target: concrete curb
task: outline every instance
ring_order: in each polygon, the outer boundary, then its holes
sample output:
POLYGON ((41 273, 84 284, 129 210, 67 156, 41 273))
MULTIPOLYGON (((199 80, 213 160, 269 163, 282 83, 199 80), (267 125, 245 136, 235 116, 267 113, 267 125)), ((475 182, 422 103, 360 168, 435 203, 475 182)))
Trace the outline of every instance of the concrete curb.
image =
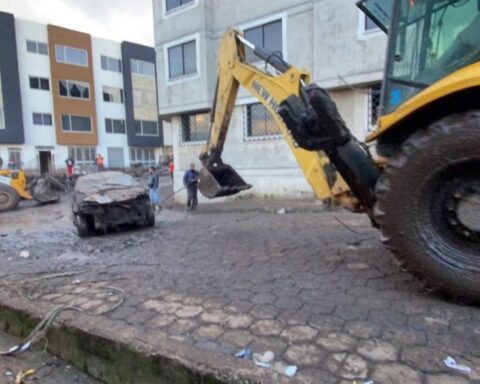
MULTIPOLYGON (((48 351, 95 378, 109 384, 131 383, 140 384, 167 384, 198 383, 202 384, 239 383, 245 384, 296 383, 272 371, 257 368, 252 363, 210 351, 201 350, 185 343, 167 338, 163 335, 149 336, 148 340, 134 327, 104 318, 100 321, 96 317, 70 312, 64 312, 55 321, 48 333, 48 351)), ((25 337, 51 308, 43 303, 34 303, 18 296, 14 298, 1 291, 0 296, 0 326, 7 332, 20 337, 25 337)))

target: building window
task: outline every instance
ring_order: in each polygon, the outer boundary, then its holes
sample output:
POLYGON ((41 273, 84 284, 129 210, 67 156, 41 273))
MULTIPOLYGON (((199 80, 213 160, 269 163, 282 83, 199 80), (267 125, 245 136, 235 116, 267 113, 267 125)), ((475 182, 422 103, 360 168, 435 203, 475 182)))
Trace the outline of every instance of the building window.
POLYGON ((42 125, 51 126, 52 124, 52 118, 51 114, 47 113, 34 113, 32 114, 33 120, 33 124, 36 125, 42 125))
POLYGON ((155 157, 155 148, 142 148, 130 147, 129 151, 130 153, 130 164, 142 164, 148 166, 152 166, 156 164, 155 157))
POLYGON ((88 116, 61 115, 62 125, 62 130, 65 132, 88 132, 86 133, 92 132, 91 120, 92 119, 88 116))
POLYGON ((131 59, 131 72, 134 74, 153 77, 155 76, 155 67, 154 63, 136 59, 131 59))
POLYGON ((123 104, 124 102, 123 89, 114 87, 104 86, 103 87, 103 98, 104 102, 116 103, 120 103, 123 104))
POLYGON ((22 165, 21 158, 21 149, 19 148, 8 148, 8 168, 11 169, 20 169, 22 165))
POLYGON ((181 125, 182 143, 201 143, 205 142, 208 138, 209 133, 210 129, 210 117, 208 113, 202 113, 198 114, 182 115, 181 118, 181 125))
MULTIPOLYGON (((264 48, 272 52, 276 52, 283 55, 282 21, 283 20, 277 20, 256 27, 245 29, 244 34, 245 38, 255 44, 256 46, 264 48)), ((253 52, 250 48, 246 47, 246 60, 249 62, 255 62, 260 60, 253 52)))
POLYGON ((158 131, 158 124, 156 121, 136 120, 135 121, 135 134, 141 136, 158 136, 159 132, 158 131))
POLYGON ((87 83, 75 81, 67 80, 59 80, 59 92, 60 96, 74 98, 89 99, 89 84, 87 83))
POLYGON ((193 2, 193 0, 165 0, 166 4, 166 11, 168 12, 183 6, 184 5, 188 4, 193 2))
POLYGON ((116 119, 106 118, 105 121, 105 125, 106 133, 123 134, 127 133, 126 132, 125 124, 125 120, 120 119, 116 119))
POLYGON ((46 43, 28 40, 26 42, 27 51, 32 53, 46 55, 48 56, 48 46, 46 43))
POLYGON ((96 147, 68 147, 68 152, 69 156, 75 160, 76 165, 90 165, 95 162, 96 152, 96 147))
POLYGON ((46 90, 50 90, 49 79, 47 78, 33 77, 29 77, 30 87, 31 89, 46 90))
POLYGON ((168 58, 169 78, 172 79, 180 77, 197 73, 196 41, 193 40, 168 48, 168 58))
POLYGON ((369 89, 368 96, 368 114, 367 131, 370 132, 375 130, 377 124, 377 120, 379 116, 379 108, 381 104, 381 89, 382 87, 380 83, 374 85, 369 89))
POLYGON ((101 68, 104 70, 115 72, 122 72, 122 61, 119 59, 112 58, 107 56, 101 55, 101 68))
POLYGON ((376 30, 380 29, 379 28, 376 24, 371 18, 366 15, 365 14, 364 23, 364 29, 366 32, 376 30))
POLYGON ((245 139, 268 139, 281 137, 281 131, 270 112, 260 103, 246 105, 246 120, 245 139))
POLYGON ((72 47, 60 45, 55 45, 56 57, 56 61, 60 63, 75 65, 87 67, 88 65, 88 57, 86 49, 80 49, 72 47))

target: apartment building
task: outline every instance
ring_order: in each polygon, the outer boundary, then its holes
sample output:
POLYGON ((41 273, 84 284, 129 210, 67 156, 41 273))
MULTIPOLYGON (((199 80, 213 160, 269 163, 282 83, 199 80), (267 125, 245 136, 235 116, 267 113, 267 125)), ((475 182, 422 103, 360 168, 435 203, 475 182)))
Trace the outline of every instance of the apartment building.
MULTIPOLYGON (((155 45, 157 60, 160 117, 171 124, 176 174, 174 180, 176 188, 180 186, 183 172, 191 161, 198 163, 198 155, 207 138, 209 126, 209 114, 215 90, 217 53, 220 41, 228 28, 240 29, 249 40, 272 51, 280 51, 287 61, 298 67, 307 69, 316 83, 330 91, 348 125, 359 139, 363 139, 376 120, 376 106, 379 102, 387 37, 355 7, 355 0, 282 0, 268 1, 244 0, 153 0, 155 25, 155 45)), ((224 161, 232 165, 254 188, 248 192, 260 195, 291 196, 308 196, 312 193, 272 118, 263 106, 246 91, 240 90, 225 146, 224 161)), ((254 63, 256 59, 247 51, 247 58, 254 63)))
POLYGON ((73 157, 78 167, 87 169, 93 166, 96 154, 101 154, 105 159, 105 166, 112 168, 124 168, 139 164, 146 165, 157 164, 160 158, 165 157, 168 150, 163 139, 163 127, 158 117, 157 87, 154 49, 125 41, 120 43, 93 37, 88 34, 51 25, 45 25, 16 18, 11 14, 0 12, 0 126, 0 155, 4 161, 4 166, 21 167, 28 171, 40 173, 52 172, 64 168, 67 157, 73 157))

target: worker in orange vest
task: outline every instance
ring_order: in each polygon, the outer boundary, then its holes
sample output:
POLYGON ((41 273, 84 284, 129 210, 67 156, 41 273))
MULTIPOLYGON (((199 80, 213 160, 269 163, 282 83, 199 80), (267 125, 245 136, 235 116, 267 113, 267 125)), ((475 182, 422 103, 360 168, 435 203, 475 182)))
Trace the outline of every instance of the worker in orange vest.
POLYGON ((104 169, 104 158, 101 154, 97 154, 96 161, 96 163, 98 171, 103 171, 104 169))

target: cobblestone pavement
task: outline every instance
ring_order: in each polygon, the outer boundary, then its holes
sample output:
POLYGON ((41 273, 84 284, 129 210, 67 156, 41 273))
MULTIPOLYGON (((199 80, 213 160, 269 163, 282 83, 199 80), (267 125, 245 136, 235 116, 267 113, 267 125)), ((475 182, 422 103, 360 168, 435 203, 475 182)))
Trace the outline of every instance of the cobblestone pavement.
POLYGON ((75 235, 68 219, 68 205, 64 205, 26 209, 0 216, 0 256, 3 290, 18 284, 11 294, 21 294, 37 302, 49 302, 52 306, 73 301, 86 310, 99 313, 109 308, 119 300, 119 293, 107 287, 121 288, 127 296, 124 304, 107 316, 121 327, 136 327, 145 335, 164 335, 212 353, 230 355, 247 345, 256 352, 271 350, 275 353, 275 369, 281 372, 285 365, 298 365, 298 372, 293 381, 301 383, 361 383, 372 380, 376 383, 443 384, 480 383, 480 312, 478 308, 458 305, 423 291, 411 276, 401 272, 381 245, 378 232, 371 228, 365 216, 341 212, 275 214, 268 212, 216 212, 187 214, 171 209, 158 214, 156 228, 82 239, 75 235), (446 367, 443 361, 448 355, 473 369, 465 374, 446 367), (29 251, 29 258, 21 258, 20 251, 29 251), (57 274, 77 272, 67 276, 57 274))
MULTIPOLYGON (((43 352, 40 348, 34 347, 34 349, 17 357, 0 357, 0 383, 5 384, 14 384, 16 376, 20 371, 25 372, 31 369, 35 370, 33 375, 28 377, 28 382, 43 384, 99 384, 99 382, 89 377, 63 362, 55 357, 43 352)), ((21 341, 3 332, 0 332, 0 350, 6 350, 21 341)))

